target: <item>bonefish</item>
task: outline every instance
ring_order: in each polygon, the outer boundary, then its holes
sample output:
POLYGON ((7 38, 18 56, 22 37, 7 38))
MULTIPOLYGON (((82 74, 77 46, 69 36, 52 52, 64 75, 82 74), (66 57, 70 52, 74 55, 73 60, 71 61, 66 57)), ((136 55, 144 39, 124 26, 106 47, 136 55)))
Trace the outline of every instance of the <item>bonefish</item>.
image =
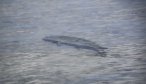
POLYGON ((74 47, 78 49, 87 49, 91 50, 96 51, 96 55, 105 56, 106 52, 104 50, 108 48, 102 47, 98 45, 94 42, 81 38, 68 36, 47 36, 43 38, 43 40, 49 42, 54 43, 60 46, 61 45, 65 45, 74 47))

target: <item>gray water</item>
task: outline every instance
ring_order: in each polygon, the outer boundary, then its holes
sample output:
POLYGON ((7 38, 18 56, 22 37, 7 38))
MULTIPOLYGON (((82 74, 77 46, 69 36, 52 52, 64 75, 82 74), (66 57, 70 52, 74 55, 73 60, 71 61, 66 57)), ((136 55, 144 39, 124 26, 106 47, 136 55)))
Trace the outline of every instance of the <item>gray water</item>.
POLYGON ((0 84, 145 84, 146 70, 146 56, 145 58, 146 50, 145 35, 146 31, 145 27, 146 19, 146 0, 0 0, 0 84), (50 36, 51 35, 61 35, 77 37, 90 40, 100 45, 109 48, 105 51, 108 53, 106 57, 96 56, 92 56, 93 51, 85 50, 78 50, 68 46, 61 46, 59 47, 53 44, 44 42, 42 39, 46 36, 50 36))

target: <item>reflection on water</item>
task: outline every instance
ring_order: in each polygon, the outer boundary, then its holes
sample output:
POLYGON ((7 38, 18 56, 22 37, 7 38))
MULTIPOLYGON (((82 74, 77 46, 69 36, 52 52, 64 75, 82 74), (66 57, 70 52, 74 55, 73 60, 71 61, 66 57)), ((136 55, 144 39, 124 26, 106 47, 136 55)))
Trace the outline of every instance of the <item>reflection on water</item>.
POLYGON ((144 55, 146 50, 145 37, 142 33, 145 27, 145 2, 137 0, 132 1, 130 0, 122 0, 124 1, 116 0, 102 0, 104 1, 96 0, 91 1, 87 0, 77 0, 79 1, 69 0, 68 2, 64 0, 60 1, 54 0, 45 1, 39 0, 34 1, 26 0, 21 1, 19 0, 8 1, 1 0, 0 3, 0 68, 0 83, 3 84, 145 84, 146 68, 146 59, 144 55), (97 43, 102 46, 106 46, 108 48, 106 51, 108 56, 104 57, 96 56, 92 56, 92 51, 76 49, 66 46, 62 46, 58 47, 51 43, 47 43, 42 40, 42 38, 50 35, 63 35, 83 38, 88 39, 97 43), (132 2, 131 3, 127 5, 128 2, 132 2))

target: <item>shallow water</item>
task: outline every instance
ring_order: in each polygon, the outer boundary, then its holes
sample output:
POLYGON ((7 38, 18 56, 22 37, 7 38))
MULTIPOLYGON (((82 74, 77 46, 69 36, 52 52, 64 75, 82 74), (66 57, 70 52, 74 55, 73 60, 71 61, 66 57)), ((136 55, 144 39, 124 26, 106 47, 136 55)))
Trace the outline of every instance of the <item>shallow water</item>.
POLYGON ((145 12, 146 4, 145 0, 91 0, 68 0, 70 1, 62 0, 22 0, 1 0, 0 3, 0 68, 0 83, 3 84, 145 84, 146 72, 146 59, 145 28, 146 16, 145 12), (107 47, 107 57, 92 56, 93 51, 87 50, 78 50, 68 46, 61 46, 59 47, 53 44, 44 42, 41 38, 51 35, 61 35, 72 36, 91 40, 102 46, 107 47))

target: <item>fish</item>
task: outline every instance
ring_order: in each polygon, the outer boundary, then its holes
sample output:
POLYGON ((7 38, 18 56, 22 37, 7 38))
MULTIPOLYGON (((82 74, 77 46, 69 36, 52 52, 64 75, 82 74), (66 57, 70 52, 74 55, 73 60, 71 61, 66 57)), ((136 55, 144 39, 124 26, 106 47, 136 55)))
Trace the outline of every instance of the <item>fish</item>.
POLYGON ((63 45, 70 46, 71 46, 77 49, 87 49, 95 51, 97 53, 94 55, 98 56, 96 55, 100 56, 98 55, 105 57, 106 55, 105 49, 109 49, 108 48, 97 45, 96 43, 89 40, 77 37, 67 36, 47 36, 42 39, 45 41, 50 42, 55 44, 59 46, 63 45))

